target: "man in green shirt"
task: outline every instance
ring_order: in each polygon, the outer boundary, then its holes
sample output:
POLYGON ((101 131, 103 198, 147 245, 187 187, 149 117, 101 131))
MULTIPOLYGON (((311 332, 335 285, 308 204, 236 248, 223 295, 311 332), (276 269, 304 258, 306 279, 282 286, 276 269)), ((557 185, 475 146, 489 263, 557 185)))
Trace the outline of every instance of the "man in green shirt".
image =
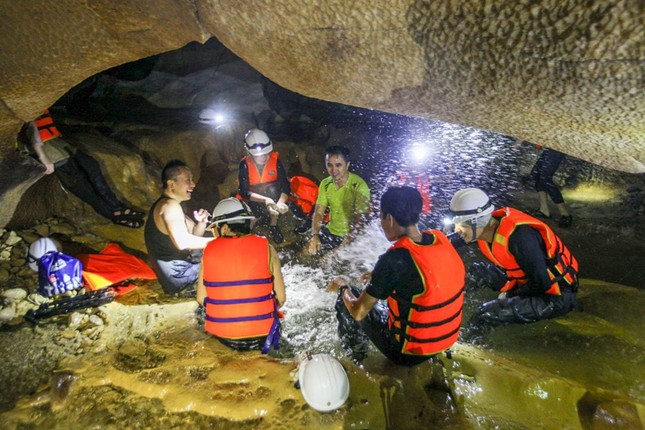
POLYGON ((320 185, 313 218, 312 229, 313 236, 309 244, 308 250, 310 254, 315 254, 323 248, 330 249, 351 242, 360 228, 364 224, 366 216, 369 212, 370 200, 370 190, 364 180, 354 173, 349 172, 350 161, 349 156, 349 149, 341 146, 330 146, 325 151, 325 160, 326 168, 330 176, 322 180, 320 185), (327 209, 329 209, 329 222, 323 226, 323 219, 327 209))

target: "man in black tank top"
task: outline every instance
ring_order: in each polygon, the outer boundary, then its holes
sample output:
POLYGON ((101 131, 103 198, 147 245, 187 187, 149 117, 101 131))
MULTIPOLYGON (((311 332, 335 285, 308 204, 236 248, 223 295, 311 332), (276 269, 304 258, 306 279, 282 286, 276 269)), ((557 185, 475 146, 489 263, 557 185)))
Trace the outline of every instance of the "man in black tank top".
POLYGON ((204 236, 210 213, 204 209, 192 212, 194 220, 184 214, 180 203, 191 199, 195 184, 190 170, 184 162, 179 160, 171 160, 164 168, 162 172, 163 193, 150 209, 144 231, 145 241, 149 256, 160 283, 166 293, 173 294, 193 290, 199 274, 201 255, 201 251, 213 238, 204 236))

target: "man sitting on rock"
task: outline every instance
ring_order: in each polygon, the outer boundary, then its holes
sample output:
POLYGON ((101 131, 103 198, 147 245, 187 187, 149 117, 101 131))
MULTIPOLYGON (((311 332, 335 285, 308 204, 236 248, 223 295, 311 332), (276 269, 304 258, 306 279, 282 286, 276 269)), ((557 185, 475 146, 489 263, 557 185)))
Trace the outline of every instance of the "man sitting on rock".
POLYGON ((191 199, 195 185, 191 171, 183 161, 177 160, 172 160, 163 168, 162 175, 163 192, 161 197, 154 203, 149 212, 144 232, 146 247, 159 281, 165 292, 169 294, 177 294, 181 292, 190 293, 198 278, 201 258, 201 251, 213 238, 204 236, 210 213, 203 208, 193 212, 194 220, 185 215, 180 203, 191 199))

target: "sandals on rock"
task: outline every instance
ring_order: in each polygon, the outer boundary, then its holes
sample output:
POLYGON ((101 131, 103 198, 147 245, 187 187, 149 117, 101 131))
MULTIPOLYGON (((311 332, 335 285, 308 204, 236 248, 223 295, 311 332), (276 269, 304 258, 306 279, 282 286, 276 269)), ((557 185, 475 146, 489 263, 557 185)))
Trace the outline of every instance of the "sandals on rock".
POLYGON ((115 224, 131 228, 139 228, 143 226, 144 222, 141 217, 136 217, 132 215, 117 215, 112 218, 112 222, 115 224))
POLYGON ((143 218, 145 214, 145 213, 129 208, 125 208, 114 211, 113 216, 114 218, 123 217, 143 218))

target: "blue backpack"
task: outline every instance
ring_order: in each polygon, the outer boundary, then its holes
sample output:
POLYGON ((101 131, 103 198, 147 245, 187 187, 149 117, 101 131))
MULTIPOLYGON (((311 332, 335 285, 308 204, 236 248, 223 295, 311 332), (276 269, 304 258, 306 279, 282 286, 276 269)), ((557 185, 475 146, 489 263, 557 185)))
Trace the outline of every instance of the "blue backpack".
POLYGON ((82 287, 82 263, 76 258, 57 251, 49 251, 38 260, 38 272, 39 284, 38 293, 45 297, 52 297, 70 291, 78 289, 82 287))

